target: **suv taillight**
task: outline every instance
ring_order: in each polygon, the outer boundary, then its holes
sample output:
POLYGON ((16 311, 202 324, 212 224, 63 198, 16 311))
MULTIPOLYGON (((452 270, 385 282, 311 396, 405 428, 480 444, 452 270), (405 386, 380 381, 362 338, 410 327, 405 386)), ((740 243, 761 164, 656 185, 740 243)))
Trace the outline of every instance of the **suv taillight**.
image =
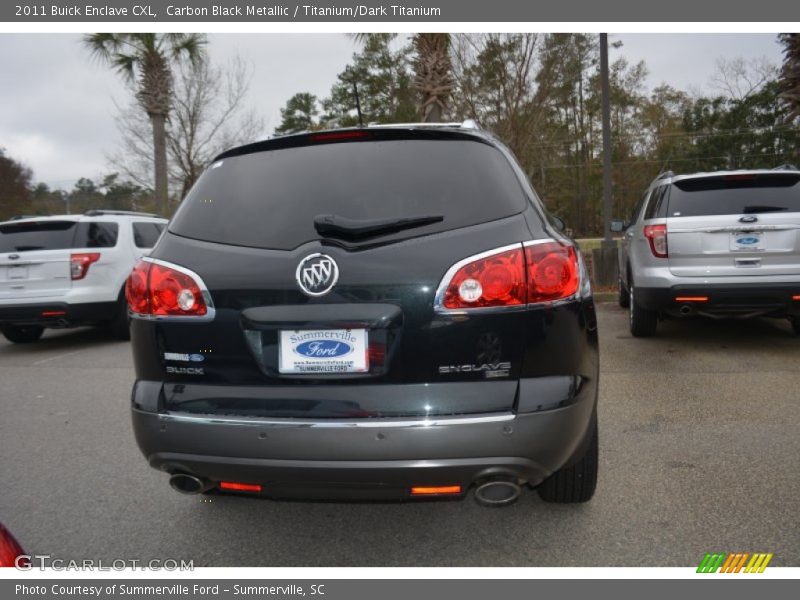
POLYGON ((649 243, 652 254, 658 258, 668 258, 668 250, 667 229, 666 224, 658 224, 656 225, 648 225, 644 226, 643 233, 649 243))
POLYGON ((141 260, 135 266, 126 283, 126 297, 130 308, 133 313, 140 315, 165 316, 205 316, 208 310, 198 278, 183 269, 179 270, 163 264, 141 260))
POLYGON ((101 253, 71 253, 70 271, 72 280, 79 280, 84 278, 88 272, 90 265, 99 260, 101 253))
POLYGON ((517 245, 486 252, 456 264, 445 277, 440 288, 443 292, 439 301, 442 309, 449 310, 520 306, 569 298, 577 292, 579 284, 578 256, 574 247, 555 241, 547 241, 526 246, 517 245))
POLYGON ((450 279, 445 290, 442 304, 445 309, 480 308, 520 305, 525 304, 527 295, 526 290, 525 260, 522 247, 518 246, 509 250, 492 251, 487 254, 479 255, 469 262, 459 267, 450 279))
POLYGON ((528 303, 535 303, 552 301, 567 298, 575 294, 579 287, 579 269, 577 252, 573 246, 553 241, 528 245, 525 249, 528 277, 528 303))

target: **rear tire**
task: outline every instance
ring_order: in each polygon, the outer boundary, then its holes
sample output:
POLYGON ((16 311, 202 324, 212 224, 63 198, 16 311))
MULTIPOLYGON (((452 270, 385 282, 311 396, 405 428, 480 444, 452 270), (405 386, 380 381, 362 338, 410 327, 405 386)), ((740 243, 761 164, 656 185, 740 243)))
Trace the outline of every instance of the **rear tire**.
POLYGON ((629 312, 630 332, 635 337, 650 337, 656 334, 658 315, 657 311, 648 310, 644 308, 637 302, 635 294, 635 286, 632 280, 629 281, 630 288, 629 293, 629 312))
POLYGON ((620 275, 618 279, 618 303, 621 308, 629 308, 630 304, 630 295, 628 291, 625 287, 620 275))
POLYGON ((31 325, 32 326, 7 326, 3 328, 2 333, 6 339, 13 343, 30 343, 38 341, 42 335, 44 330, 43 327, 31 325))
POLYGON ((596 488, 599 458, 597 418, 595 413, 592 418, 591 429, 591 438, 583 456, 570 466, 562 468, 554 473, 537 487, 537 491, 542 499, 547 502, 558 503, 581 503, 589 501, 594 495, 596 488))
POLYGON ((118 299, 115 317, 108 324, 109 331, 112 337, 118 340, 125 341, 130 340, 130 318, 128 314, 128 308, 127 301, 123 292, 118 299))

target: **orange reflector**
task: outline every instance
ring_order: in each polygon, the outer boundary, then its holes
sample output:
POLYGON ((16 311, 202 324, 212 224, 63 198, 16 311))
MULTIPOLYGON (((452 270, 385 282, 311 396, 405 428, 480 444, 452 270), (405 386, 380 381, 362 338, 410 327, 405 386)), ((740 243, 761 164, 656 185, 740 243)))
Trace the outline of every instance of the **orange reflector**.
POLYGON ((219 483, 219 489, 240 491, 257 492, 261 492, 262 488, 261 484, 251 484, 235 482, 229 482, 223 481, 219 483))
POLYGON ((791 298, 795 301, 800 301, 800 295, 795 295, 791 298))
POLYGON ((704 296, 680 296, 675 298, 675 302, 707 302, 709 297, 704 296))
POLYGON ((459 494, 461 493, 461 485, 452 485, 450 486, 431 486, 429 487, 421 486, 411 487, 411 495, 436 495, 459 494))
POLYGON ((43 311, 41 314, 42 317, 63 316, 66 315, 66 311, 43 311))

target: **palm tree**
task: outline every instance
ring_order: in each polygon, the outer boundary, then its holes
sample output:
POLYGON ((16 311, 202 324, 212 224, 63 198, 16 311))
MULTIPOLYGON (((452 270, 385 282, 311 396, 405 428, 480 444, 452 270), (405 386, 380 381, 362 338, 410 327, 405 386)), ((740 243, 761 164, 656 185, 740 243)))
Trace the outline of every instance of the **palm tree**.
MULTIPOLYGON (((416 53, 412 64, 414 72, 413 85, 419 95, 419 101, 418 110, 423 122, 441 122, 448 110, 451 91, 453 86, 452 63, 450 54, 451 44, 451 36, 447 33, 417 33, 412 36, 412 45, 416 53)), ((366 43, 372 34, 360 33, 351 35, 357 42, 366 43)))
POLYGON ((780 40, 784 46, 784 60, 780 76, 782 92, 781 91, 780 96, 788 106, 790 113, 788 120, 791 121, 800 116, 800 34, 796 33, 786 33, 779 36, 780 40))
POLYGON ((169 117, 172 101, 172 76, 171 63, 185 58, 197 65, 203 56, 203 47, 206 42, 205 36, 200 34, 170 33, 97 33, 84 36, 84 41, 94 56, 117 71, 136 87, 136 99, 148 116, 152 124, 156 212, 164 215, 168 200, 166 123, 169 117))
POLYGON ((447 112, 451 90, 453 85, 452 64, 450 55, 451 39, 450 33, 418 33, 413 36, 413 44, 416 56, 413 63, 414 71, 414 87, 418 90, 420 97, 420 104, 419 109, 423 122, 441 122, 447 112))

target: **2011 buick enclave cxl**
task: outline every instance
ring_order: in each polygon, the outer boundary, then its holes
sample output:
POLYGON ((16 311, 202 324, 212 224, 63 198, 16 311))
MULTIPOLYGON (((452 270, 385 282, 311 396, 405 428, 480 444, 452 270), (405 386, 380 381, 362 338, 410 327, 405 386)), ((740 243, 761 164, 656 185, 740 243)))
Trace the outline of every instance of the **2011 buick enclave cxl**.
POLYGON ((170 485, 182 492, 230 491, 282 498, 397 499, 464 495, 472 488, 481 503, 497 506, 515 501, 523 485, 535 486, 547 502, 589 501, 596 486, 598 360, 596 316, 587 273, 580 252, 549 217, 510 152, 488 133, 468 124, 383 126, 291 135, 236 148, 220 155, 191 190, 153 252, 137 264, 127 283, 137 381, 131 399, 136 440, 151 465, 170 474, 170 485))

